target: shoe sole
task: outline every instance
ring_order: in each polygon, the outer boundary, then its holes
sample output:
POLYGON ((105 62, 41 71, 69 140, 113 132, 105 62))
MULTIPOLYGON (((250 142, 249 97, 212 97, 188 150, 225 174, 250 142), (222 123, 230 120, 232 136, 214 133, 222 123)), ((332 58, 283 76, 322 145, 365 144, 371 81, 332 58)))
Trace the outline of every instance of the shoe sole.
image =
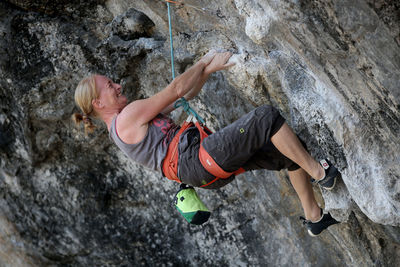
POLYGON ((332 186, 328 188, 329 187, 325 187, 321 185, 319 186, 326 190, 330 191, 335 187, 336 183, 336 181, 337 177, 336 177, 332 179, 334 179, 334 182, 332 186))
POLYGON ((311 230, 308 230, 308 234, 313 237, 316 237, 321 233, 317 234, 313 234, 311 230))
POLYGON ((335 187, 336 183, 337 180, 340 175, 340 173, 338 173, 338 175, 333 178, 334 180, 334 182, 332 186, 328 188, 329 187, 325 187, 321 185, 319 185, 319 186, 324 189, 330 191, 335 187))
POLYGON ((323 230, 319 233, 318 234, 314 234, 311 230, 308 229, 307 231, 310 236, 312 237, 316 237, 320 235, 324 230, 327 230, 327 228, 333 225, 337 224, 338 223, 334 223, 330 225, 323 230))

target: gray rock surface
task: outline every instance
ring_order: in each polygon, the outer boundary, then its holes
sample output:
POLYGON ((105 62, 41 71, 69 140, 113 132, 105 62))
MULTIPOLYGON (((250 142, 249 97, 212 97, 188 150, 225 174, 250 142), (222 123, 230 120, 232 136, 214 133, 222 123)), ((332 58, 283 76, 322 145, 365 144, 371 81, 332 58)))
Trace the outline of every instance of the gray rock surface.
MULTIPOLYGON (((264 104, 275 105, 307 145, 315 158, 328 157, 340 168, 343 177, 331 193, 315 188, 319 203, 344 223, 332 227, 317 238, 309 237, 298 218, 302 213, 300 204, 285 172, 254 171, 240 175, 233 183, 219 190, 196 190, 213 213, 209 222, 203 226, 188 225, 173 207, 172 199, 179 186, 154 172, 129 161, 110 141, 104 125, 88 138, 71 121, 70 116, 75 110, 73 92, 79 80, 90 73, 102 73, 121 83, 130 100, 150 96, 171 83, 167 9, 164 1, 109 0, 105 1, 40 1, 8 0, 0 3, 0 266, 279 266, 283 265, 322 266, 397 266, 400 259, 400 29, 399 2, 390 0, 266 1, 258 0, 184 1, 187 5, 172 5, 176 72, 181 73, 210 49, 231 50, 236 65, 227 71, 213 74, 192 106, 205 118, 212 129, 218 130, 257 106, 264 104)), ((185 115, 175 110, 172 117, 180 122, 185 115)))

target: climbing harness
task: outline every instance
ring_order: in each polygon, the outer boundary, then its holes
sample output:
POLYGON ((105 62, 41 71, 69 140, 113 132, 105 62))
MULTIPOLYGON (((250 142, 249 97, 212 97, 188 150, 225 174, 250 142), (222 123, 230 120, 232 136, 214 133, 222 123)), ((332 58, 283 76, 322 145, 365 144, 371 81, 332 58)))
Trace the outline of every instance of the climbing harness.
MULTIPOLYGON (((196 113, 190 106, 186 99, 182 97, 174 103, 175 108, 182 107, 188 115, 187 119, 183 124, 180 129, 171 142, 168 148, 166 156, 163 162, 163 171, 165 176, 169 179, 181 183, 181 182, 177 175, 179 154, 178 147, 180 137, 183 132, 187 129, 194 126, 197 128, 200 134, 200 140, 199 159, 204 168, 215 177, 212 181, 201 186, 202 187, 208 186, 218 180, 227 178, 233 175, 237 175, 246 171, 242 167, 233 172, 226 172, 221 168, 203 147, 202 142, 206 137, 213 133, 206 126, 204 121, 199 114, 196 113)), ((171 59, 172 77, 175 78, 173 44, 172 35, 171 18, 169 1, 167 1, 168 9, 168 15, 171 52, 171 59)))
POLYGON ((220 179, 224 179, 229 177, 233 175, 237 175, 246 171, 242 167, 233 172, 227 172, 222 169, 209 154, 205 149, 202 144, 202 140, 212 133, 205 125, 200 123, 194 116, 190 114, 187 119, 183 124, 178 132, 174 137, 169 145, 166 156, 163 162, 163 170, 164 174, 168 179, 173 180, 179 183, 182 181, 177 177, 178 169, 179 149, 178 151, 179 140, 182 133, 189 128, 195 126, 198 130, 200 134, 200 140, 199 159, 203 167, 210 173, 215 177, 212 181, 199 187, 206 187, 220 179))

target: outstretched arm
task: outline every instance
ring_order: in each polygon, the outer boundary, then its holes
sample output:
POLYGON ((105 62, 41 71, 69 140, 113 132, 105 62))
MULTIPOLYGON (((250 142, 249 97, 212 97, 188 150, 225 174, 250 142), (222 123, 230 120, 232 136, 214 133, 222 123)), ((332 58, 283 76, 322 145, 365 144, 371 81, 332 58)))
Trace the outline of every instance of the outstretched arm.
POLYGON ((164 89, 149 98, 135 101, 131 103, 122 110, 119 117, 119 123, 126 125, 135 125, 135 127, 141 127, 145 125, 155 117, 178 99, 186 95, 198 83, 203 72, 206 67, 213 59, 215 55, 215 51, 210 51, 195 64, 182 74, 176 78, 164 89))
POLYGON ((217 72, 217 71, 226 69, 234 65, 236 63, 228 63, 229 58, 232 56, 232 52, 227 52, 223 53, 218 53, 214 56, 212 60, 206 67, 203 71, 198 82, 195 85, 185 96, 186 100, 190 100, 193 98, 198 95, 208 78, 211 73, 217 72))
MULTIPOLYGON (((185 93, 184 97, 186 100, 190 100, 194 98, 194 97, 198 95, 208 78, 211 73, 221 70, 226 69, 234 65, 236 63, 227 63, 229 59, 232 55, 232 53, 228 52, 224 52, 226 53, 217 53, 209 64, 205 67, 198 80, 194 87, 186 94, 185 93)), ((162 113, 167 114, 173 110, 174 110, 174 103, 170 105, 162 111, 162 113)))
MULTIPOLYGON (((209 76, 209 74, 207 74, 203 71, 200 76, 197 82, 193 88, 186 94, 184 96, 185 99, 189 101, 190 100, 194 98, 194 97, 198 95, 209 76)), ((162 111, 163 114, 168 114, 171 112, 175 109, 174 104, 175 106, 175 100, 174 103, 171 104, 162 111)))

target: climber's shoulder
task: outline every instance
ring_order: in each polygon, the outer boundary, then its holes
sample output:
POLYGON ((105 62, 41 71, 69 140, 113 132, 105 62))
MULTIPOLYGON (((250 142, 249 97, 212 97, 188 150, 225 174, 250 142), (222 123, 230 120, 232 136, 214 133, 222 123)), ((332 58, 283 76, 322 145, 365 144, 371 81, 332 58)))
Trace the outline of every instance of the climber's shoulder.
POLYGON ((134 144, 139 142, 146 136, 148 128, 148 122, 144 121, 141 115, 142 112, 145 112, 141 107, 140 103, 136 103, 141 100, 138 100, 131 103, 124 108, 118 115, 116 123, 116 129, 119 137, 126 143, 130 144, 134 144))

